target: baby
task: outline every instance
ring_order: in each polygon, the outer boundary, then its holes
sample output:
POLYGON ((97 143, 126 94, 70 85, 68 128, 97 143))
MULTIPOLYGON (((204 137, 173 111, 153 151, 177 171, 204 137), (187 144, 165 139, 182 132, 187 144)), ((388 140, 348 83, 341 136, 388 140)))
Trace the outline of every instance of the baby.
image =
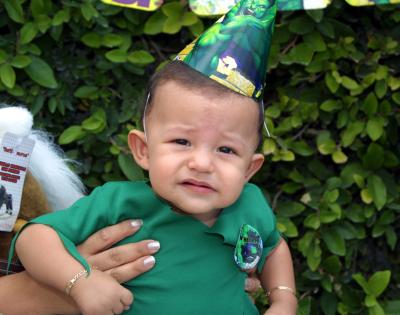
MULTIPOLYGON (((274 0, 242 0, 224 17, 178 55, 178 60, 170 63, 152 77, 143 116, 143 131, 133 129, 129 134, 128 141, 133 157, 138 165, 149 173, 149 181, 108 183, 98 188, 66 210, 53 213, 34 220, 25 227, 16 242, 18 256, 32 277, 70 295, 84 315, 128 314, 219 315, 259 314, 243 288, 248 272, 256 272, 272 304, 266 314, 295 315, 297 304, 292 263, 289 250, 276 228, 276 220, 261 191, 247 181, 262 167, 264 156, 257 152, 264 120, 262 97, 269 47, 276 9, 274 0), (157 255, 157 264, 149 272, 121 285, 110 275, 90 266, 75 247, 98 229, 133 217, 144 219, 145 224, 140 231, 116 245, 152 238, 161 241, 162 246, 157 255)), ((144 261, 153 264, 156 258, 149 256, 144 261)))
POLYGON ((84 314, 144 314, 259 314, 244 290, 245 272, 238 267, 233 258, 240 227, 245 223, 257 229, 264 243, 257 269, 263 288, 270 292, 271 306, 266 314, 295 315, 296 309, 293 269, 289 250, 276 228, 274 215, 257 187, 247 183, 263 164, 263 154, 256 153, 263 121, 261 108, 253 99, 243 96, 204 76, 179 61, 173 61, 152 78, 148 101, 144 114, 144 131, 132 130, 127 141, 136 163, 149 172, 149 182, 123 182, 109 183, 96 189, 87 197, 81 199, 70 208, 35 219, 21 233, 16 242, 17 253, 27 271, 36 279, 69 294, 84 314), (141 217, 147 223, 138 233, 124 241, 129 242, 151 237, 160 240, 163 244, 157 256, 157 265, 149 272, 120 286, 112 276, 90 267, 74 246, 100 228, 132 217, 141 217), (135 292, 135 302, 129 310, 133 297, 131 292, 135 292))

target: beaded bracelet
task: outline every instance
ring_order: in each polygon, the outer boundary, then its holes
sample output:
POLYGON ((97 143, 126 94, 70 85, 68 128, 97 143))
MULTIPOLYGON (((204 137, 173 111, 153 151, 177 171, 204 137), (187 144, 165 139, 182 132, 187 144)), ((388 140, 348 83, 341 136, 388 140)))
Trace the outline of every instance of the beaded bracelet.
POLYGON ((71 280, 68 281, 66 286, 65 288, 65 292, 69 297, 71 289, 76 285, 77 281, 84 277, 85 278, 87 278, 89 275, 88 271, 85 269, 83 269, 75 275, 74 276, 71 280))
POLYGON ((282 290, 287 291, 291 293, 296 297, 296 292, 292 288, 285 286, 277 286, 275 287, 270 290, 266 292, 266 296, 269 297, 270 297, 271 293, 276 290, 282 290))

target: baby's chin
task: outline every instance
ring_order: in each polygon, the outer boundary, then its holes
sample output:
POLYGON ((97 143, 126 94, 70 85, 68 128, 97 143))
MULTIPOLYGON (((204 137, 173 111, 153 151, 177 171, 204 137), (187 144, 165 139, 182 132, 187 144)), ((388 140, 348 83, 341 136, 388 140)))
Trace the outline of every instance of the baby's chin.
POLYGON ((174 211, 181 214, 195 217, 200 219, 202 218, 207 219, 212 218, 216 218, 219 214, 223 207, 211 207, 211 208, 206 206, 202 207, 197 205, 197 206, 178 205, 174 205, 173 208, 174 211))
POLYGON ((193 215, 191 216, 200 215, 204 215, 212 213, 218 211, 215 209, 205 208, 193 207, 175 206, 177 205, 173 205, 171 206, 173 210, 174 211, 181 214, 188 215, 193 215))

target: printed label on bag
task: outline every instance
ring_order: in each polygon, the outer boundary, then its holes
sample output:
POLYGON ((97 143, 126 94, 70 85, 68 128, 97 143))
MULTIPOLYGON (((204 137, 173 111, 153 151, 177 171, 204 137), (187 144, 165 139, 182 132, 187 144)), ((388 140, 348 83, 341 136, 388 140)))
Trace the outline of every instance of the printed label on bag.
POLYGON ((28 167, 30 158, 34 147, 35 141, 26 137, 21 137, 11 133, 5 133, 0 148, 0 231, 4 231, 8 232, 12 231, 20 210, 21 201, 25 177, 28 167))

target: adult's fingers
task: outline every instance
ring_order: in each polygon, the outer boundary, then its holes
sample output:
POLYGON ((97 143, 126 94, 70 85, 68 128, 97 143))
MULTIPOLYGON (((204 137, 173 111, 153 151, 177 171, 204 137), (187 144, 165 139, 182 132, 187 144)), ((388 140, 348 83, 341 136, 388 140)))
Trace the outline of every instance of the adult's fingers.
POLYGON ((90 257, 90 256, 105 250, 109 248, 114 244, 125 238, 130 235, 134 234, 138 230, 139 230, 142 224, 142 220, 127 220, 117 224, 103 228, 92 235, 81 244, 77 247, 79 252, 85 257, 90 257))
POLYGON ((142 257, 147 256, 153 254, 159 250, 160 246, 159 242, 152 240, 146 240, 135 243, 131 243, 122 245, 105 250, 104 251, 86 258, 90 264, 94 266, 98 269, 102 271, 106 271, 117 267, 125 264, 133 262, 142 257))
POLYGON ((115 268, 110 269, 104 272, 109 274, 120 283, 122 283, 132 279, 145 272, 149 270, 154 266, 155 262, 155 258, 152 256, 146 256, 138 259, 130 263, 125 264, 115 268))

